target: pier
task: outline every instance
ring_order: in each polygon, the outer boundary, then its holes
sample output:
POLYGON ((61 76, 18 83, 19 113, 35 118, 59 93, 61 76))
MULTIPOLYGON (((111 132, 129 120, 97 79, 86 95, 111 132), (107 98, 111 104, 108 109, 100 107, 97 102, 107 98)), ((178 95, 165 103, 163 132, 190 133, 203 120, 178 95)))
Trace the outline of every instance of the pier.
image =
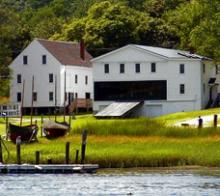
POLYGON ((52 164, 39 164, 41 165, 25 164, 20 165, 18 164, 4 164, 0 165, 0 174, 65 174, 84 173, 95 173, 96 171, 99 167, 99 165, 95 164, 62 164, 58 165, 52 164))

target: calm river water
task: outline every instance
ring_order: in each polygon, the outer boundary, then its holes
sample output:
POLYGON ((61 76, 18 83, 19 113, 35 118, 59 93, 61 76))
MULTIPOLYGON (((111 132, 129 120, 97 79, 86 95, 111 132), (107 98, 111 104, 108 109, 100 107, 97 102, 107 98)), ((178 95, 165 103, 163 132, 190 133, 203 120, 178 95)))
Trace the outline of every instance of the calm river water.
POLYGON ((24 196, 28 195, 33 196, 58 196, 81 195, 136 195, 175 196, 184 195, 188 196, 192 195, 195 196, 200 195, 205 196, 220 195, 220 173, 218 174, 214 171, 206 173, 185 171, 167 172, 159 172, 143 171, 141 172, 102 172, 90 175, 89 174, 57 175, 42 175, 38 174, 34 175, 0 175, 0 196, 24 196))

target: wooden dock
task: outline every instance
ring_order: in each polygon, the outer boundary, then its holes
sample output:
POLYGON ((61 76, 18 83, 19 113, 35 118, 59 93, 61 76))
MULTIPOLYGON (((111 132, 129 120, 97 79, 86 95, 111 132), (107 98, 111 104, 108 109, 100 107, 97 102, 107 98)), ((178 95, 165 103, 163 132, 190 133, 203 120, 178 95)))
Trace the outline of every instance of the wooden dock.
POLYGON ((61 165, 49 164, 42 164, 38 165, 26 164, 18 165, 20 164, 4 164, 0 165, 0 174, 64 174, 83 173, 95 173, 96 171, 99 167, 99 165, 95 164, 65 164, 61 165))

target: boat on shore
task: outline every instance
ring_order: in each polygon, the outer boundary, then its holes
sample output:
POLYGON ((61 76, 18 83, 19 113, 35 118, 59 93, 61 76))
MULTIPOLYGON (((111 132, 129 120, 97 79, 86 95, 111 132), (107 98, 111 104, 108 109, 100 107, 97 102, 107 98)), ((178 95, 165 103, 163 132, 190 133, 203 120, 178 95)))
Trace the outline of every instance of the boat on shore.
POLYGON ((49 139, 60 137, 66 135, 66 134, 69 129, 69 124, 65 122, 57 122, 49 120, 46 120, 43 125, 43 129, 46 137, 49 139))
POLYGON ((28 142, 28 143, 32 141, 37 141, 37 135, 38 129, 37 125, 34 124, 25 126, 20 126, 9 123, 9 132, 8 132, 10 140, 14 143, 16 143, 16 139, 20 136, 21 142, 26 142, 24 143, 28 142))

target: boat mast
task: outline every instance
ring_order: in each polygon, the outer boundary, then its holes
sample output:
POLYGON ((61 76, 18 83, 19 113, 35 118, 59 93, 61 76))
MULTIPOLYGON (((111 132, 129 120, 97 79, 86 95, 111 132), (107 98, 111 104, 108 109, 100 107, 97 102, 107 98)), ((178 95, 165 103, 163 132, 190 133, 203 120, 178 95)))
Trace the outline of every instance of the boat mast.
POLYGON ((57 75, 55 75, 55 122, 57 119, 57 75))
POLYGON ((31 107, 31 124, 32 126, 33 114, 33 108, 34 94, 34 76, 33 74, 32 81, 32 94, 31 107))
POLYGON ((64 117, 63 115, 64 119, 63 117, 64 121, 65 122, 66 108, 66 103, 65 105, 66 101, 66 68, 65 66, 64 79, 64 117))
POLYGON ((21 115, 20 113, 20 126, 22 126, 23 110, 24 96, 25 80, 23 80, 22 94, 22 99, 20 111, 21 115))

